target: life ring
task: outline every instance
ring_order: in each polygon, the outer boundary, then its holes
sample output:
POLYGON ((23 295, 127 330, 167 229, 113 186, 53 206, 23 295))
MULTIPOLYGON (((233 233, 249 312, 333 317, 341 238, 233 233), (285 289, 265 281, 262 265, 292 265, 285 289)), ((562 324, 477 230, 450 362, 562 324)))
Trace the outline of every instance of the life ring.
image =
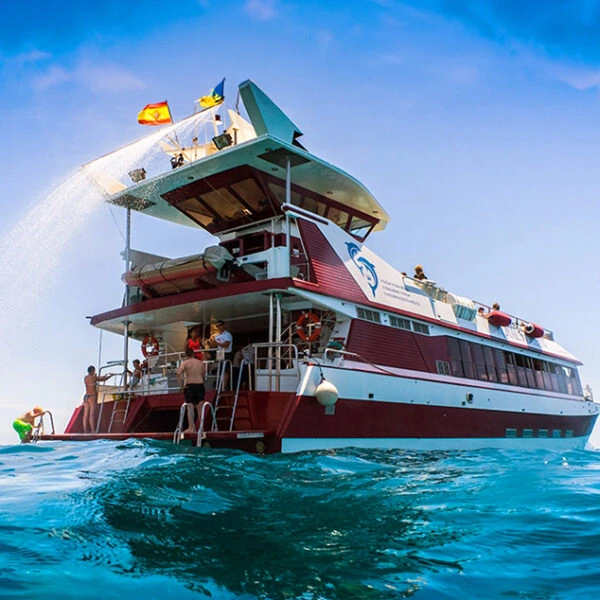
POLYGON ((146 335, 142 340, 141 349, 142 353, 146 358, 149 356, 155 356, 159 354, 159 342, 154 336, 150 335, 146 335))
POLYGON ((321 323, 319 318, 313 312, 304 312, 297 321, 296 326, 296 332, 302 341, 314 342, 319 339, 321 331, 321 323), (307 332, 309 323, 313 323, 312 332, 309 336, 307 332))

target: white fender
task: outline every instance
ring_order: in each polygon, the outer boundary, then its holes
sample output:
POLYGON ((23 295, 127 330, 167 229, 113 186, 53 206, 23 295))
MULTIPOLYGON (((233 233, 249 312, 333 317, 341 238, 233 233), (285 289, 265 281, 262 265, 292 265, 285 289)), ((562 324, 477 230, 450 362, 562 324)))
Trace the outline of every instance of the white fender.
POLYGON ((325 407, 329 407, 334 406, 338 399, 339 395, 338 390, 334 384, 324 379, 323 379, 316 388, 315 392, 315 396, 317 400, 321 405, 325 407))

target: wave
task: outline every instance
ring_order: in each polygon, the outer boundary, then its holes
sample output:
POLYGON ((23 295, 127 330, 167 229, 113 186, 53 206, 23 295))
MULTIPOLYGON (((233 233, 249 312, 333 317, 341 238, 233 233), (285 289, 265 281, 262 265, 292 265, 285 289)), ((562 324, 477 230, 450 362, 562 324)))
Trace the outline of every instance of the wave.
POLYGON ((43 444, 0 448, 0 564, 2 597, 118 598, 195 597, 205 595, 220 598, 264 598, 381 599, 419 596, 425 598, 507 598, 589 598, 600 586, 596 565, 600 543, 600 507, 595 501, 600 493, 596 452, 576 451, 565 455, 543 451, 514 453, 491 450, 475 452, 412 452, 373 450, 348 450, 259 457, 235 452, 185 448, 145 439, 119 443, 100 441, 84 444, 43 444), (23 581, 23 572, 34 576, 23 581))

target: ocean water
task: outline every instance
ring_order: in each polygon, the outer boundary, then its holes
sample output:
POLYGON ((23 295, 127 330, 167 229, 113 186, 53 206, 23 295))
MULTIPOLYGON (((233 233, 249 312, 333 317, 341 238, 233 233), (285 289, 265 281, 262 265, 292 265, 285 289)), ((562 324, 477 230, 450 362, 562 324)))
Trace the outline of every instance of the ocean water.
POLYGON ((59 443, 0 447, 0 596, 3 600, 40 598, 121 600, 177 598, 254 599, 340 599, 363 600, 408 598, 431 599, 592 599, 600 597, 600 454, 593 451, 552 452, 544 451, 410 452, 353 449, 260 457, 229 451, 186 448, 153 441, 133 440, 125 442, 59 443))

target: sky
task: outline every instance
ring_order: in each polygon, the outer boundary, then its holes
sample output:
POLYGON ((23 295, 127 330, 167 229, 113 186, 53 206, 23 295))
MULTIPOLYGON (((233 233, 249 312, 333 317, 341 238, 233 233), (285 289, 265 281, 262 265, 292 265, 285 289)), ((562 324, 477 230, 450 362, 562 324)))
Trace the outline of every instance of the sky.
MULTIPOLYGON (((256 82, 304 132, 301 142, 308 150, 352 174, 370 190, 392 217, 387 229, 372 236, 367 245, 400 270, 409 272, 419 262, 429 276, 451 292, 486 303, 500 302, 505 311, 554 331, 557 341, 584 363, 580 375, 600 396, 599 327, 595 318, 600 289, 597 261, 599 215, 597 166, 600 143, 600 1, 374 0, 348 1, 226 0, 182 0, 171 5, 150 0, 107 0, 100 4, 64 1, 33 11, 18 3, 6 3, 0 23, 0 132, 5 143, 0 150, 0 240, 5 276, 0 275, 0 379, 0 444, 16 443, 11 421, 38 403, 52 410, 60 432, 83 394, 82 378, 88 365, 108 360, 122 356, 122 338, 92 328, 86 318, 121 305, 125 212, 105 204, 89 207, 78 197, 47 201, 80 165, 149 133, 135 118, 144 104, 168 100, 175 120, 193 113, 193 102, 226 77, 225 98, 234 100, 237 85, 248 78, 256 82), (39 239, 37 217, 52 221, 52 234, 39 239)), ((173 257, 200 252, 214 241, 209 234, 133 215, 132 248, 173 257)), ((599 427, 591 440, 600 447, 599 427)))

